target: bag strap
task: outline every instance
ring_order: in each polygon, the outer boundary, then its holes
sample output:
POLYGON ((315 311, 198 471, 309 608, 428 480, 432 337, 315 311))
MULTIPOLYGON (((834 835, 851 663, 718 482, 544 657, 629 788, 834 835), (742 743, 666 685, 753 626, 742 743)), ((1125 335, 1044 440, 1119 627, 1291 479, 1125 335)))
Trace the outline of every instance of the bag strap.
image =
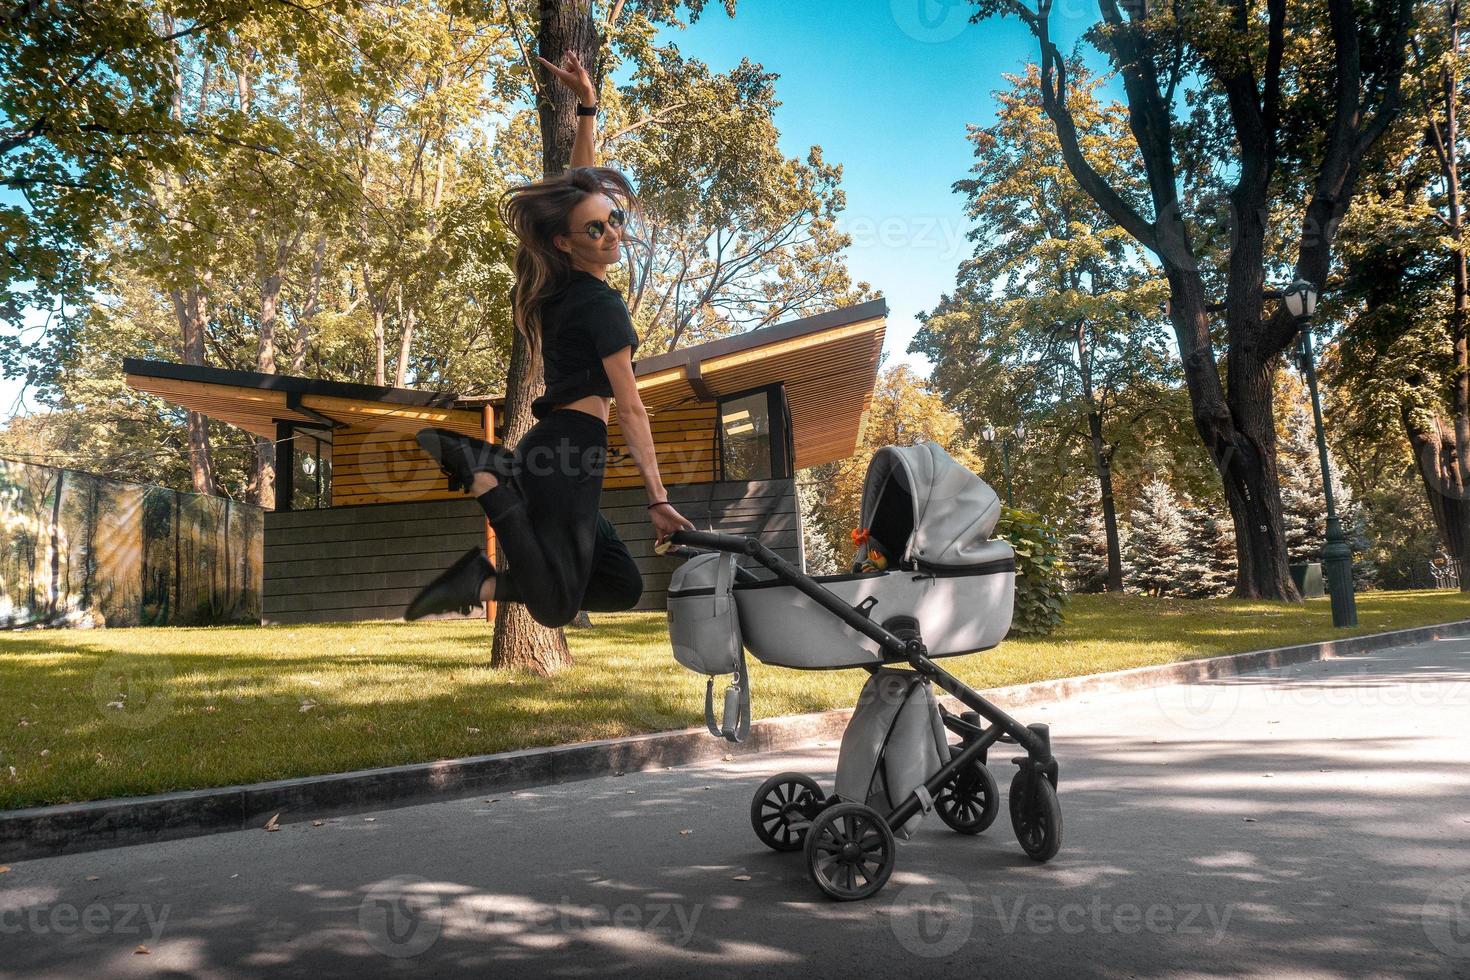
POLYGON ((732 682, 725 690, 724 703, 720 725, 716 725, 713 706, 713 675, 707 682, 705 705, 705 715, 707 728, 711 734, 737 744, 743 742, 749 733, 751 720, 750 687, 745 652, 742 647, 739 665, 732 682))

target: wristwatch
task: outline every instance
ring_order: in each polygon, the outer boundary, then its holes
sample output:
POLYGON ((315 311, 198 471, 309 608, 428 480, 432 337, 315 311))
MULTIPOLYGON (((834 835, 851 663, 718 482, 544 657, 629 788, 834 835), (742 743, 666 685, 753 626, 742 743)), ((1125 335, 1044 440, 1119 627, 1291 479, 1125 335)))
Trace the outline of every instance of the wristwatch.
POLYGON ((595 116, 597 112, 597 105, 588 106, 584 105, 578 101, 576 108, 576 114, 579 116, 595 116))

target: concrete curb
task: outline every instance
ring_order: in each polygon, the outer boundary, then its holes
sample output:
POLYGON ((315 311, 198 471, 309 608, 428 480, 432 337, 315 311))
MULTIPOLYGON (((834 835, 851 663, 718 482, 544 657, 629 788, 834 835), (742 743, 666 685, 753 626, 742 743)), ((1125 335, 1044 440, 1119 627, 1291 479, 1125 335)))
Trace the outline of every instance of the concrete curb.
MULTIPOLYGON (((766 719, 753 723, 749 739, 737 746, 714 738, 701 728, 278 781, 0 812, 0 863, 262 827, 272 815, 279 814, 282 823, 467 797, 486 793, 678 765, 717 758, 782 750, 815 740, 840 739, 852 709, 766 719)), ((1470 634, 1469 620, 1418 628, 995 689, 983 693, 1009 709, 1092 694, 1180 684, 1470 634)))

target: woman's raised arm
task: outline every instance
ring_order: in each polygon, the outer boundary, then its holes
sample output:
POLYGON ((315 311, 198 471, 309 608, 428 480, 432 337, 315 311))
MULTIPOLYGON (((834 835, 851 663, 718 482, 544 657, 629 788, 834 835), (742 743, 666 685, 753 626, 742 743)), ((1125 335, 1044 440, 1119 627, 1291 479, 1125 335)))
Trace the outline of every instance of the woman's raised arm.
MULTIPOLYGON (((597 93, 589 75, 575 52, 567 51, 563 55, 560 67, 540 56, 536 59, 565 87, 574 93, 581 105, 596 107, 597 103, 597 93)), ((570 167, 596 166, 596 115, 578 115, 576 132, 571 154, 570 167)))

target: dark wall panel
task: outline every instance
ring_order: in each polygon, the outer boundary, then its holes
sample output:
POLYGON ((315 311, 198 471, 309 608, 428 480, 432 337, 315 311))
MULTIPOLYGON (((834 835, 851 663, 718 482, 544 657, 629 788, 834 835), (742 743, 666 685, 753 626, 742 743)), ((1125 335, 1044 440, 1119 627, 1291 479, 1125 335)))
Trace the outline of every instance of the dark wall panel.
MULTIPOLYGON (((485 541, 485 520, 477 503, 470 498, 265 513, 262 622, 291 623, 397 618, 417 590, 469 548, 485 541)), ((698 528, 753 535, 792 563, 799 563, 800 528, 792 479, 734 483, 710 483, 670 487, 669 498, 698 528)), ((655 555, 645 492, 640 488, 604 491, 601 510, 617 529, 644 575, 645 588, 638 610, 665 609, 667 582, 680 560, 655 555)))

